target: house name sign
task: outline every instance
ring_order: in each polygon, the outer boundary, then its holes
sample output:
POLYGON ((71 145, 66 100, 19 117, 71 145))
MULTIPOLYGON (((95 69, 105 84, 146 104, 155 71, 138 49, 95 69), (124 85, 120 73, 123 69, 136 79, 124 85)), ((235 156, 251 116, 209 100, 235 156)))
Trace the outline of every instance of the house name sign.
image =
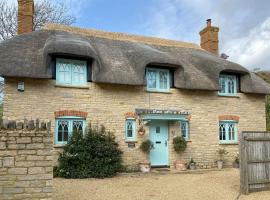
POLYGON ((168 110, 152 109, 135 109, 135 111, 137 115, 152 114, 164 114, 179 115, 190 115, 191 113, 187 111, 172 110, 168 110))

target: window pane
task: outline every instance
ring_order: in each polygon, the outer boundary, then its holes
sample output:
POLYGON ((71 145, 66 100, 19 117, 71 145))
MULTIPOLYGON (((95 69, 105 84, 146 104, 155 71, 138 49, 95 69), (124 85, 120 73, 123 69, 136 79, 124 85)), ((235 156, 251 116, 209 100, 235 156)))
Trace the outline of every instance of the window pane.
POLYGON ((68 141, 68 128, 69 124, 68 120, 59 120, 58 123, 58 142, 68 141))
POLYGON ((133 137, 133 123, 134 122, 130 121, 125 122, 127 123, 127 137, 133 137))
POLYGON ((148 70, 147 73, 147 87, 150 88, 156 88, 156 72, 151 70, 148 70))
POLYGON ((82 84, 86 83, 86 63, 80 62, 81 63, 77 62, 74 62, 72 69, 72 83, 75 84, 82 84))
POLYGON ((159 89, 167 89, 168 87, 168 73, 165 71, 160 71, 159 74, 159 89))
POLYGON ((160 126, 157 126, 156 129, 156 133, 160 133, 160 126))
POLYGON ((235 140, 235 129, 234 124, 229 124, 229 140, 235 140))
POLYGON ((71 84, 71 65, 69 63, 61 62, 63 61, 58 61, 57 64, 57 76, 58 82, 63 83, 71 84))
POLYGON ((73 121, 73 133, 76 132, 77 132, 82 134, 83 132, 83 121, 81 121, 75 120, 77 121, 73 121))
POLYGON ((187 123, 185 122, 181 122, 181 133, 183 138, 186 138, 187 136, 187 123))
POLYGON ((231 76, 228 76, 228 93, 232 94, 235 93, 235 77, 231 76))
POLYGON ((225 93, 226 92, 225 85, 225 78, 224 77, 220 77, 219 81, 220 93, 225 93))
POLYGON ((64 130, 64 137, 63 141, 67 142, 68 140, 68 127, 65 127, 64 130))
POLYGON ((220 124, 219 131, 219 139, 222 140, 226 140, 226 135, 225 124, 220 124))

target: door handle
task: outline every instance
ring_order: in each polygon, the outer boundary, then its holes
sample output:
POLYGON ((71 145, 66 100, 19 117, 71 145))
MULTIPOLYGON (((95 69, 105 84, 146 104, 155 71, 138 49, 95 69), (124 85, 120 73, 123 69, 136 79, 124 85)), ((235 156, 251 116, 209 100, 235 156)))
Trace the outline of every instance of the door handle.
POLYGON ((167 139, 165 142, 165 146, 167 147, 167 139))

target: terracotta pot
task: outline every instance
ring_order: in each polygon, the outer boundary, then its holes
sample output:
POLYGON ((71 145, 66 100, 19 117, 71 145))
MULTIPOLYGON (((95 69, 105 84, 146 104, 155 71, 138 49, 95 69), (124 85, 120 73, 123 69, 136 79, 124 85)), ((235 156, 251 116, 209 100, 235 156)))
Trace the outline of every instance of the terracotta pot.
POLYGON ((146 161, 142 161, 144 162, 139 163, 140 169, 141 172, 145 173, 149 173, 151 170, 150 162, 146 161))
POLYGON ((183 160, 179 160, 175 162, 175 169, 180 171, 184 171, 188 169, 186 167, 187 162, 183 160))
POLYGON ((140 135, 143 136, 145 133, 145 131, 141 131, 137 133, 140 135))
POLYGON ((223 167, 223 161, 217 161, 217 166, 220 171, 223 167))
POLYGON ((235 162, 232 163, 233 168, 239 168, 239 163, 235 162))

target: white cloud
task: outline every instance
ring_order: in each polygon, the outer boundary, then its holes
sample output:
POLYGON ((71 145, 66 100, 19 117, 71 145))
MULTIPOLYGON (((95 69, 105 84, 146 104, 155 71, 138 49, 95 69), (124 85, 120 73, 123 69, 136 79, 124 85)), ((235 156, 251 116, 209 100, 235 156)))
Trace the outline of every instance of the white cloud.
POLYGON ((230 55, 230 59, 241 64, 250 68, 251 69, 256 68, 260 68, 266 70, 270 70, 270 17, 249 31, 248 35, 245 37, 235 39, 229 41, 224 44, 224 50, 230 55))
POLYGON ((269 28, 269 13, 270 1, 266 0, 257 1, 251 0, 233 0, 235 1, 221 0, 217 1, 213 0, 156 0, 155 6, 150 8, 149 11, 146 22, 140 27, 142 32, 148 35, 152 35, 162 37, 199 43, 199 36, 198 32, 205 26, 205 21, 208 17, 213 19, 213 24, 220 27, 220 31, 219 35, 221 52, 228 54, 233 61, 241 64, 250 69, 258 67, 262 69, 270 69, 269 56, 270 58, 270 42, 269 37, 270 33, 269 28))

